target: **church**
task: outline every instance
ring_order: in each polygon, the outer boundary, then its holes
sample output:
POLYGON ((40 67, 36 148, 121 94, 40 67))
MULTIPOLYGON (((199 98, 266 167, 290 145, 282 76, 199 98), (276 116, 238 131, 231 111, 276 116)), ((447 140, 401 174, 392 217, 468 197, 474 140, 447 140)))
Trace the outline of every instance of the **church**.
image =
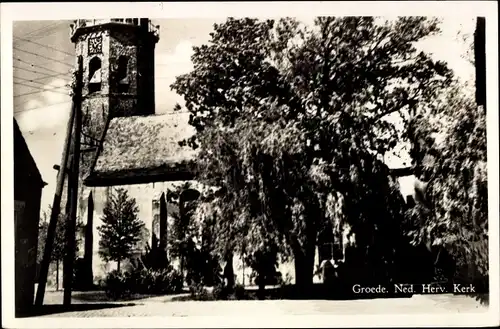
POLYGON ((81 232, 82 243, 79 247, 79 256, 85 260, 86 267, 91 268, 94 281, 104 276, 114 265, 102 262, 99 256, 99 236, 97 228, 102 224, 101 217, 111 189, 119 187, 126 188, 130 196, 136 199, 139 210, 139 219, 143 221, 149 233, 149 246, 153 242, 153 234, 161 243, 165 242, 167 229, 166 216, 160 219, 160 199, 164 197, 168 190, 193 178, 189 168, 195 155, 194 150, 179 146, 178 142, 191 135, 194 131, 183 131, 176 115, 155 115, 155 71, 155 46, 159 39, 159 26, 154 26, 149 19, 129 18, 131 19, 77 20, 71 26, 70 37, 75 46, 75 60, 83 62, 82 122, 78 215, 78 221, 86 227, 85 232, 81 232))
MULTIPOLYGON (((146 18, 126 18, 128 19, 76 20, 71 26, 71 40, 75 45, 75 60, 83 62, 82 123, 79 192, 77 221, 86 229, 79 233, 78 256, 83 260, 86 271, 95 283, 116 266, 113 262, 107 263, 99 257, 99 233, 97 228, 102 224, 101 220, 104 208, 112 189, 120 187, 126 189, 130 197, 135 198, 139 211, 139 219, 143 221, 149 234, 147 244, 167 249, 168 227, 172 220, 172 212, 182 212, 182 194, 179 206, 166 202, 168 191, 188 183, 196 189, 197 184, 193 179, 192 170, 196 152, 187 146, 180 146, 178 142, 195 134, 177 113, 155 115, 155 47, 159 39, 159 28, 146 18)), ((234 267, 238 281, 243 282, 242 275, 249 276, 250 271, 242 269, 242 261, 234 257, 234 267)), ((187 200, 197 193, 185 193, 187 200)), ((136 253, 144 252, 144 242, 136 253)))

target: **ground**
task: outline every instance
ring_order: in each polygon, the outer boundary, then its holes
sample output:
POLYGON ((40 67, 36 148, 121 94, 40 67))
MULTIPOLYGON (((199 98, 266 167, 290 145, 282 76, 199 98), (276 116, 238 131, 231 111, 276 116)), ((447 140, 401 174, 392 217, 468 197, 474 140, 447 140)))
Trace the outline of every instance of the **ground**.
POLYGON ((375 299, 355 300, 278 300, 254 301, 172 301, 172 296, 150 297, 131 301, 111 303, 86 302, 73 298, 74 310, 67 312, 58 312, 56 304, 62 304, 62 292, 47 292, 44 304, 51 304, 55 313, 47 314, 41 317, 130 317, 153 316, 226 316, 232 314, 254 314, 274 316, 289 315, 347 315, 360 314, 371 315, 382 314, 457 313, 474 313, 487 311, 487 306, 481 304, 471 297, 447 294, 443 295, 416 295, 410 298, 375 299))

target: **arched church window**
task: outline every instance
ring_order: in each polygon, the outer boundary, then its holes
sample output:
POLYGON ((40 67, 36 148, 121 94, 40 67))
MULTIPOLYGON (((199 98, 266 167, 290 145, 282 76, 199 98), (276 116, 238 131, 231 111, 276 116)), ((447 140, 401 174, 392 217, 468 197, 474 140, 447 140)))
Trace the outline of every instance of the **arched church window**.
POLYGON ((118 60, 118 67, 117 76, 119 92, 127 92, 128 90, 129 85, 128 68, 128 61, 129 61, 128 57, 124 56, 120 56, 118 60))
POLYGON ((101 89, 101 60, 97 57, 93 57, 95 58, 92 58, 89 64, 89 93, 91 93, 102 90, 101 89))

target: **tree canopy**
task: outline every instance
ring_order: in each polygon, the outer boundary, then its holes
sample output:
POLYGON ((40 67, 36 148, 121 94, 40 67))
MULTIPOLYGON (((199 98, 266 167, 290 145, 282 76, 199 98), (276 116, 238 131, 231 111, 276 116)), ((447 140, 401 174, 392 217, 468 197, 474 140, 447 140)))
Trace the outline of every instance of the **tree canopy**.
POLYGON ((408 212, 407 216, 412 226, 409 233, 415 244, 424 243, 430 246, 444 247, 453 257, 457 263, 458 269, 467 279, 488 278, 488 213, 486 119, 484 107, 477 107, 472 96, 463 92, 463 87, 457 84, 452 86, 436 101, 435 106, 428 108, 415 118, 410 130, 416 142, 412 152, 418 169, 417 176, 426 182, 426 203, 418 205, 408 212))
MULTIPOLYGON (((64 257, 66 248, 66 241, 65 230, 67 223, 67 218, 64 214, 60 214, 57 222, 52 251, 51 261, 62 261, 64 257)), ((43 212, 43 216, 39 226, 38 242, 37 255, 37 260, 39 263, 42 261, 47 235, 48 225, 49 227, 48 218, 52 210, 49 204, 48 210, 43 212)), ((77 225, 76 230, 82 230, 82 224, 77 220, 77 225)), ((79 240, 79 236, 77 234, 77 241, 76 246, 78 251, 79 240)))
POLYGON ((202 183, 219 188, 218 192, 205 200, 204 217, 215 217, 220 249, 254 252, 271 245, 282 246, 281 255, 293 255, 296 266, 296 283, 312 283, 314 253, 319 232, 332 227, 338 243, 360 257, 342 256, 381 271, 380 276, 386 276, 394 257, 395 246, 402 240, 400 227, 405 206, 396 185, 381 157, 394 149, 397 143, 410 137, 395 122, 387 119, 390 114, 401 113, 403 127, 423 104, 432 103, 441 90, 452 82, 452 74, 445 64, 416 49, 414 43, 439 32, 438 21, 419 17, 402 17, 390 22, 373 17, 317 17, 311 27, 291 18, 276 20, 238 19, 230 18, 223 24, 215 24, 209 43, 193 49, 193 72, 178 77, 171 87, 184 97, 192 124, 198 133, 186 143, 200 150, 198 161, 198 178, 202 183))

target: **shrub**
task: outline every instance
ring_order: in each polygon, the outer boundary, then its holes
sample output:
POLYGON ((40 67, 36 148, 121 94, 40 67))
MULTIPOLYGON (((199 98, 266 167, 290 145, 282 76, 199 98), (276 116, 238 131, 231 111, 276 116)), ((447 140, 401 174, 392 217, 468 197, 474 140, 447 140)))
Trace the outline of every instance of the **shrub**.
POLYGON ((114 270, 108 274, 104 280, 104 286, 105 292, 107 296, 113 299, 118 299, 126 297, 130 295, 130 292, 125 275, 118 271, 114 270))
POLYGON ((171 268, 160 270, 144 269, 137 269, 127 272, 123 272, 113 271, 109 273, 104 281, 104 286, 107 296, 116 299, 127 297, 131 294, 163 294, 176 293, 182 291, 182 275, 177 271, 171 268))
POLYGON ((229 296, 230 290, 230 289, 223 284, 219 284, 215 286, 212 291, 212 295, 215 300, 227 300, 229 296))
POLYGON ((236 284, 234 288, 234 292, 233 294, 237 300, 247 299, 247 294, 243 285, 239 284, 236 284))
POLYGON ((250 299, 246 292, 244 286, 240 284, 238 284, 231 288, 224 285, 224 284, 220 284, 215 286, 212 292, 212 296, 214 300, 239 300, 250 299))
POLYGON ((154 271, 152 274, 154 290, 158 293, 172 293, 181 292, 183 284, 183 279, 181 273, 175 270, 171 269, 167 269, 163 270, 154 271))
POLYGON ((200 283, 196 284, 192 284, 189 288, 192 300, 197 301, 204 301, 213 300, 213 291, 211 295, 205 287, 200 283))

